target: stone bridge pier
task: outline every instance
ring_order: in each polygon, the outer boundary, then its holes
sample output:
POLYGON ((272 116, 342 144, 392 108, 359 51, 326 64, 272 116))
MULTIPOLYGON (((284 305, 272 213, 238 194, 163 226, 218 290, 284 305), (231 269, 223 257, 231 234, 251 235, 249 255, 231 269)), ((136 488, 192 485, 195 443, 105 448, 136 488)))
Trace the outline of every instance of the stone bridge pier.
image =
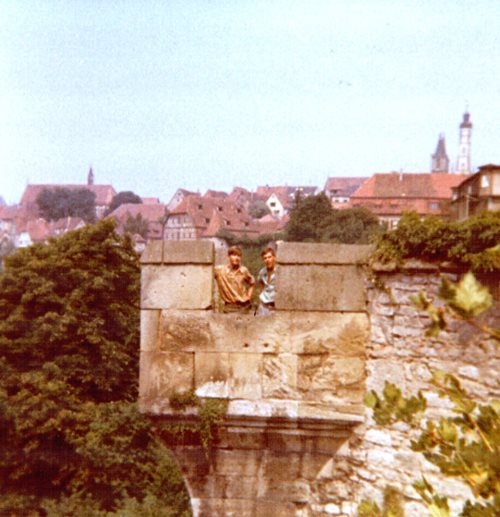
POLYGON ((310 504, 312 487, 323 470, 335 468, 335 454, 349 440, 354 428, 363 421, 366 368, 366 345, 370 336, 363 267, 371 251, 371 247, 325 244, 280 243, 277 253, 277 290, 276 311, 270 316, 223 314, 214 311, 214 245, 207 241, 158 241, 149 243, 142 257, 140 409, 151 417, 158 432, 173 450, 185 478, 195 516, 280 517, 317 515, 310 504), (200 406, 208 401, 219 401, 223 416, 207 445, 191 428, 200 424, 200 406), (194 393, 199 403, 179 403, 188 393, 194 393))

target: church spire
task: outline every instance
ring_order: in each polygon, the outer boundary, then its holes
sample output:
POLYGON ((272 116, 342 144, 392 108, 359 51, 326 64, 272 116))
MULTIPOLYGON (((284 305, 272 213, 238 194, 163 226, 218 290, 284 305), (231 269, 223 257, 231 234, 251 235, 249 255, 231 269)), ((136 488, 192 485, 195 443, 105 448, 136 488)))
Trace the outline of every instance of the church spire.
POLYGON ((468 174, 472 172, 471 167, 471 135, 473 126, 470 120, 470 115, 467 109, 463 115, 463 119, 459 129, 459 148, 456 172, 460 174, 468 174))
POLYGON ((449 160, 448 156, 446 152, 445 141, 445 137, 442 132, 439 136, 437 145, 435 153, 432 156, 431 173, 449 173, 449 160))
POLYGON ((87 184, 89 185, 93 185, 94 183, 94 176, 92 167, 90 167, 89 170, 87 180, 87 184))

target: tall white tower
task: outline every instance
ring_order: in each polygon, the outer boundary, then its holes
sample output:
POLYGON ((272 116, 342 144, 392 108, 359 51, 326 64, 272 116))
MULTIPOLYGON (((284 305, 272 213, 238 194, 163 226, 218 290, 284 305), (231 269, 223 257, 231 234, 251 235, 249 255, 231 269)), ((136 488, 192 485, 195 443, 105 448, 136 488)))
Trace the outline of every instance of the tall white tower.
POLYGON ((472 124, 470 120, 470 115, 467 110, 463 115, 463 120, 460 125, 459 134, 459 149, 457 161, 456 173, 461 174, 471 174, 471 142, 472 124))

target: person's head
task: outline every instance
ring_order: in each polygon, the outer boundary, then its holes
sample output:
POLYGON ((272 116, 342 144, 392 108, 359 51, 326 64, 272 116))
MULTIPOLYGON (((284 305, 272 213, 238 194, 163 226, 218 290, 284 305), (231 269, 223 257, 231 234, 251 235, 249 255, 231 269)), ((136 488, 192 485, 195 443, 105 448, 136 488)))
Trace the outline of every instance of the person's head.
POLYGON ((228 257, 230 266, 234 268, 238 268, 240 266, 242 253, 241 248, 238 246, 231 246, 228 250, 228 257))
POLYGON ((275 252, 273 248, 269 247, 268 247, 261 251, 261 256, 268 271, 269 270, 273 270, 275 266, 276 258, 275 252))

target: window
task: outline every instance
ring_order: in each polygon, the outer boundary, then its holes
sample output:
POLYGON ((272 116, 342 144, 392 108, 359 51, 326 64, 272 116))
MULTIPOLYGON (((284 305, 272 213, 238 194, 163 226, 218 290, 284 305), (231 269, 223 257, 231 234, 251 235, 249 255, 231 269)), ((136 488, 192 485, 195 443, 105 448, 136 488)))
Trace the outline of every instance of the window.
POLYGON ((205 218, 205 221, 207 224, 210 223, 210 219, 209 218, 205 218))
POLYGON ((276 203, 277 202, 274 201, 270 202, 270 206, 273 207, 277 206, 276 205, 276 203))
POLYGON ((437 202, 429 202, 428 205, 429 209, 434 210, 438 210, 439 208, 439 203, 437 202))
POLYGON ((489 187, 489 177, 486 175, 482 175, 481 178, 481 188, 485 188, 489 187))

